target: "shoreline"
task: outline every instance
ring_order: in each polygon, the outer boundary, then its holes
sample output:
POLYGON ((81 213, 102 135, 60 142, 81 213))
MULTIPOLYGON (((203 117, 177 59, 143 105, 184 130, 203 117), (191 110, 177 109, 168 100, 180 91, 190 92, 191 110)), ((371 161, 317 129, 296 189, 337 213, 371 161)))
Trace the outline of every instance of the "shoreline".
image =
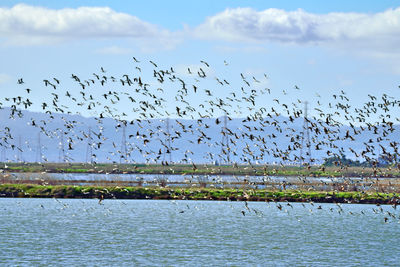
POLYGON ((396 168, 387 168, 383 167, 375 168, 367 168, 343 166, 342 167, 322 166, 285 166, 263 165, 240 165, 236 166, 228 165, 223 165, 219 166, 203 164, 193 165, 173 165, 165 166, 154 164, 101 164, 73 163, 68 164, 64 163, 45 163, 41 164, 37 163, 0 163, 0 173, 4 174, 15 173, 42 173, 97 174, 134 174, 139 175, 143 174, 156 175, 209 175, 232 176, 268 176, 275 177, 279 176, 296 177, 328 177, 337 178, 341 177, 348 178, 354 177, 367 178, 400 178, 400 169, 396 168))
POLYGON ((77 186, 59 185, 55 186, 47 185, 23 184, 0 184, 0 197, 5 198, 9 197, 14 198, 54 198, 101 199, 154 199, 177 200, 246 201, 281 202, 304 202, 327 203, 379 204, 400 205, 400 193, 357 192, 334 192, 289 190, 275 191, 259 189, 239 189, 183 188, 143 187, 95 186, 77 186))

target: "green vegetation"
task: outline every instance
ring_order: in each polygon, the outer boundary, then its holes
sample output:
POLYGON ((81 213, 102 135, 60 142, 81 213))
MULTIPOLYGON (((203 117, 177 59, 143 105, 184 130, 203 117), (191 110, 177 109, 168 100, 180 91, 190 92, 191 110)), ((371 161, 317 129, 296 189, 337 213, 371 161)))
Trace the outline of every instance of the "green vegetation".
POLYGON ((49 198, 69 198, 130 199, 176 199, 199 200, 261 201, 317 202, 338 203, 355 203, 388 204, 400 204, 400 193, 357 192, 327 192, 290 190, 280 191, 232 189, 190 188, 170 188, 148 187, 126 187, 110 186, 106 187, 94 186, 50 186, 23 184, 2 184, 0 187, 0 197, 7 197, 49 198))
POLYGON ((318 166, 289 166, 267 165, 231 165, 217 166, 204 164, 194 165, 182 165, 178 164, 166 166, 151 164, 98 164, 76 163, 47 163, 43 164, 33 163, 0 163, 0 171, 7 172, 15 172, 36 173, 40 172, 55 173, 102 173, 125 174, 178 174, 211 175, 215 174, 224 175, 244 175, 267 176, 301 176, 324 177, 400 177, 400 171, 399 166, 374 167, 360 166, 352 166, 347 159, 339 159, 344 161, 339 164, 334 163, 339 161, 335 158, 327 160, 324 165, 318 166))
POLYGON ((380 155, 376 160, 366 161, 361 162, 357 160, 352 160, 345 157, 345 155, 341 155, 340 157, 338 156, 331 157, 324 160, 323 166, 335 166, 358 167, 369 168, 380 167, 384 167, 388 168, 396 166, 398 161, 396 155, 393 156, 395 157, 390 157, 386 155, 380 155))

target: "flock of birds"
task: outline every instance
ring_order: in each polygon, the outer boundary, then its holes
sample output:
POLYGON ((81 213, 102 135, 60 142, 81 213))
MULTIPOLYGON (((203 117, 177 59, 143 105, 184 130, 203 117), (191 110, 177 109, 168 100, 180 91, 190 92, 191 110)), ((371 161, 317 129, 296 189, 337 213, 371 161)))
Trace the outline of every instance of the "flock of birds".
MULTIPOLYGON (((176 162, 195 164, 191 159, 193 147, 202 145, 209 161, 218 160, 236 166, 241 163, 248 164, 261 163, 272 157, 281 164, 293 163, 309 165, 322 161, 317 158, 313 158, 311 154, 323 153, 325 158, 341 158, 345 155, 377 166, 379 157, 396 164, 400 142, 396 138, 396 125, 400 120, 393 111, 400 107, 400 99, 384 94, 380 96, 368 95, 368 101, 360 107, 353 107, 345 91, 341 90, 325 103, 320 95, 316 94, 316 106, 310 108, 310 117, 306 113, 305 102, 301 99, 285 102, 276 94, 290 95, 302 91, 296 84, 292 89, 275 92, 265 86, 269 78, 266 74, 259 78, 241 73, 235 83, 223 77, 215 77, 208 62, 202 60, 198 66, 177 71, 173 67, 163 68, 153 61, 144 62, 132 57, 133 69, 128 73, 121 76, 111 75, 103 68, 88 77, 83 78, 73 73, 65 84, 69 88, 75 85, 74 89, 64 89, 62 80, 55 77, 42 80, 44 89, 30 88, 22 77, 17 82, 25 93, 0 100, 0 107, 10 107, 9 117, 16 120, 24 117, 24 110, 34 110, 39 107, 48 119, 37 121, 31 117, 29 125, 37 129, 46 137, 59 139, 62 135, 66 140, 65 150, 82 150, 82 143, 88 142, 91 147, 91 159, 95 164, 97 150, 102 150, 107 142, 112 143, 116 155, 124 162, 129 162, 132 151, 137 151, 153 162, 167 165, 172 163, 164 157, 178 150, 184 150, 182 159, 176 162), (126 130, 130 149, 125 150, 105 135, 103 123, 106 119, 115 120, 115 131, 126 130), (97 127, 85 132, 70 115, 89 115, 97 121, 97 127), (220 127, 221 140, 210 137, 209 128, 220 127), (42 94, 46 92, 41 102, 33 103, 34 94, 42 94), (51 124, 61 118, 64 127, 54 129, 51 124), (230 121, 240 118, 240 127, 230 127, 230 121), (208 152, 207 147, 220 147, 220 154, 208 152), (165 124, 167 118, 175 124, 174 128, 167 128, 165 124), (184 147, 177 145, 179 139, 185 139, 188 145, 184 147), (272 106, 265 106, 266 99, 272 100, 272 106), (353 147, 357 141, 362 147, 353 147), (150 73, 144 73, 150 68, 150 73)), ((0 131, 0 147, 25 152, 15 143, 12 130, 6 124, 0 131)), ((331 212, 346 213, 340 204, 333 206, 318 205, 311 202, 302 206, 312 213, 325 208, 331 212)), ((393 205, 393 211, 378 206, 372 210, 375 214, 384 214, 384 222, 400 218, 395 212, 397 206, 393 205)), ((263 211, 250 207, 246 201, 240 213, 244 216, 250 215, 263 216, 263 211)), ((294 206, 288 203, 273 203, 278 210, 289 214, 294 206)), ((179 213, 186 213, 186 209, 179 208, 179 213)), ((66 161, 75 161, 67 156, 66 161)), ((99 204, 103 205, 103 199, 99 199, 99 204)), ((64 202, 62 208, 69 208, 64 202)), ((224 66, 230 65, 225 61, 224 66)))
MULTIPOLYGON (((236 82, 231 82, 223 77, 215 77, 209 63, 201 60, 197 67, 189 67, 184 71, 176 71, 173 67, 163 68, 153 61, 142 62, 132 57, 133 68, 129 73, 121 76, 111 75, 103 67, 97 72, 84 78, 72 73, 70 81, 64 82, 57 77, 44 79, 42 89, 30 88, 22 77, 17 82, 25 93, 10 97, 4 97, 0 103, 0 107, 10 107, 10 118, 17 120, 24 116, 24 110, 40 109, 46 115, 46 119, 38 121, 31 117, 29 124, 37 129, 46 136, 57 139, 66 138, 65 151, 70 151, 83 148, 79 145, 86 140, 90 143, 92 162, 96 162, 96 150, 102 150, 107 142, 112 143, 116 155, 124 162, 130 161, 130 153, 136 150, 154 163, 170 164, 165 155, 177 150, 183 151, 183 158, 174 162, 191 163, 192 147, 199 145, 222 148, 218 154, 205 151, 207 160, 214 161, 218 159, 222 162, 235 164, 240 163, 253 164, 271 158, 282 164, 294 163, 301 164, 311 164, 322 161, 317 158, 312 158, 312 154, 324 153, 324 158, 335 158, 341 159, 343 155, 376 165, 380 156, 390 162, 396 162, 400 143, 396 139, 396 124, 400 119, 393 115, 393 111, 400 106, 400 100, 386 94, 380 96, 368 95, 368 100, 362 107, 352 107, 350 99, 343 90, 333 95, 331 100, 325 105, 320 95, 316 94, 316 106, 310 108, 311 116, 307 116, 304 101, 300 99, 286 103, 279 97, 274 98, 274 91, 264 86, 269 78, 265 73, 261 79, 241 73, 236 82), (115 131, 120 131, 124 127, 128 132, 126 141, 130 149, 120 147, 106 136, 103 122, 106 118, 116 121, 115 131), (78 114, 94 116, 98 126, 87 131, 78 128, 78 122, 68 115, 78 114), (218 127, 223 140, 216 140, 210 136, 208 129, 218 127), (51 127, 52 122, 60 118, 63 122, 63 127, 55 129, 51 127), (159 121, 165 122, 166 118, 174 122, 174 128, 168 128, 159 121), (44 100, 36 103, 32 101, 34 94, 42 94, 44 100), (239 118, 241 125, 237 127, 230 127, 230 121, 239 118), (188 145, 184 147, 176 146, 178 140, 187 140, 188 145), (266 99, 272 100, 272 106, 265 106, 266 99), (358 148, 351 145, 356 141, 363 146, 358 148), (63 83, 69 88, 76 84, 73 89, 65 89, 63 83)), ((11 129, 6 124, 0 131, 0 147, 24 152, 16 143, 11 129)), ((296 84, 292 89, 279 92, 284 95, 294 95, 301 90, 296 84)), ((75 161, 67 156, 64 161, 75 161)))
MULTIPOLYGON (((226 205, 239 216, 249 217, 256 216, 265 219, 266 213, 270 214, 269 209, 275 209, 276 212, 288 215, 293 215, 298 222, 304 220, 303 216, 306 215, 328 214, 346 216, 359 216, 383 218, 383 223, 388 223, 395 222, 400 223, 400 214, 397 213, 397 205, 388 205, 382 206, 378 204, 370 209, 360 208, 352 208, 340 203, 329 204, 313 203, 315 202, 303 203, 277 202, 266 202, 266 205, 258 205, 261 203, 254 203, 243 201, 244 205, 238 205, 234 203, 226 205), (300 210, 304 209, 305 213, 300 210)), ((136 208, 132 208, 132 204, 125 201, 127 200, 120 200, 116 203, 111 204, 104 203, 102 198, 98 201, 98 205, 93 204, 96 202, 88 202, 88 200, 80 200, 81 203, 71 208, 71 203, 55 198, 53 200, 57 203, 56 208, 51 202, 44 202, 37 207, 42 210, 55 208, 59 211, 69 210, 84 214, 89 214, 94 211, 102 210, 104 216, 109 216, 116 212, 114 208, 130 207, 130 211, 134 213, 136 208)), ((181 214, 190 213, 203 210, 204 212, 209 208, 200 202, 181 202, 174 200, 168 200, 173 208, 173 213, 181 214)), ((19 200, 17 206, 23 205, 19 200)))

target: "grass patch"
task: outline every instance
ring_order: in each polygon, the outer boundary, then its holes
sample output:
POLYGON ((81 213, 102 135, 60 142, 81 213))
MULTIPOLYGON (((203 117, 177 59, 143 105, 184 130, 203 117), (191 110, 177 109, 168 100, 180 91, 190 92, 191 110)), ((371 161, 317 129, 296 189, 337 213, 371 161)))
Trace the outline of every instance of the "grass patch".
POLYGON ((226 189, 201 188, 172 188, 150 187, 129 187, 109 186, 105 187, 97 186, 79 186, 57 185, 58 186, 44 185, 14 184, 2 184, 0 187, 0 197, 24 197, 47 198, 89 198, 142 199, 178 199, 201 200, 232 200, 265 201, 313 202, 348 203, 400 204, 400 194, 396 193, 372 193, 350 192, 329 192, 309 191, 287 190, 282 191, 254 190, 244 190, 228 188, 226 189))
POLYGON ((110 173, 121 174, 126 173, 135 174, 177 174, 210 175, 214 174, 225 175, 244 175, 267 176, 298 176, 331 177, 400 177, 400 169, 392 167, 373 168, 365 167, 307 166, 309 167, 293 166, 259 165, 228 165, 218 166, 203 164, 198 164, 195 169, 192 165, 176 164, 167 166, 163 166, 158 164, 111 164, 103 163, 99 164, 77 163, 45 163, 41 164, 37 163, 0 163, 0 170, 7 172, 42 172, 65 173, 110 173))

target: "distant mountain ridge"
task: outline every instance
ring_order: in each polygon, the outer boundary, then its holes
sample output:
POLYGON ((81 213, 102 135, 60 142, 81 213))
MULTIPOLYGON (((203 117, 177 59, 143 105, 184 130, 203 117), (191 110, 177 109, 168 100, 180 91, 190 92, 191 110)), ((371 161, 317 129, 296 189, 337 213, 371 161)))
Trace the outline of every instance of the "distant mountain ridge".
MULTIPOLYGON (((261 126, 259 122, 251 121, 241 118, 233 118, 227 121, 228 131, 224 129, 223 118, 203 118, 199 124, 199 120, 169 119, 169 135, 167 129, 166 119, 153 119, 146 121, 127 123, 126 127, 120 122, 110 118, 99 119, 91 117, 89 118, 78 115, 59 114, 53 113, 50 121, 50 114, 26 111, 22 111, 23 116, 10 118, 10 108, 2 108, 0 114, 1 161, 52 162, 59 162, 63 161, 80 162, 94 161, 99 162, 136 163, 170 161, 184 163, 203 163, 218 162, 222 163, 231 162, 245 163, 249 161, 261 163, 296 163, 295 158, 300 156, 301 151, 292 149, 293 139, 298 138, 302 134, 303 118, 297 118, 287 126, 288 118, 281 116, 270 119, 275 121, 283 131, 281 132, 274 125, 267 125, 261 126), (287 161, 279 155, 280 151, 288 151, 288 147, 290 151, 287 161), (126 145, 122 142, 125 130, 126 145)), ((347 157, 354 158, 353 154, 348 150, 361 151, 368 140, 376 137, 368 131, 357 136, 354 141, 337 141, 347 157)), ((313 141, 310 148, 312 157, 318 162, 322 162, 331 148, 323 147, 320 151, 313 141)), ((394 125, 395 130, 392 134, 392 140, 400 140, 399 131, 399 125, 394 125)), ((311 138, 315 141, 322 140, 323 135, 317 136, 311 132, 311 138)), ((351 127, 341 125, 340 132, 346 133, 351 127)), ((304 157, 308 157, 306 147, 302 151, 304 157)), ((379 146, 375 146, 379 155, 379 146)), ((387 142, 381 142, 386 146, 387 142)))

